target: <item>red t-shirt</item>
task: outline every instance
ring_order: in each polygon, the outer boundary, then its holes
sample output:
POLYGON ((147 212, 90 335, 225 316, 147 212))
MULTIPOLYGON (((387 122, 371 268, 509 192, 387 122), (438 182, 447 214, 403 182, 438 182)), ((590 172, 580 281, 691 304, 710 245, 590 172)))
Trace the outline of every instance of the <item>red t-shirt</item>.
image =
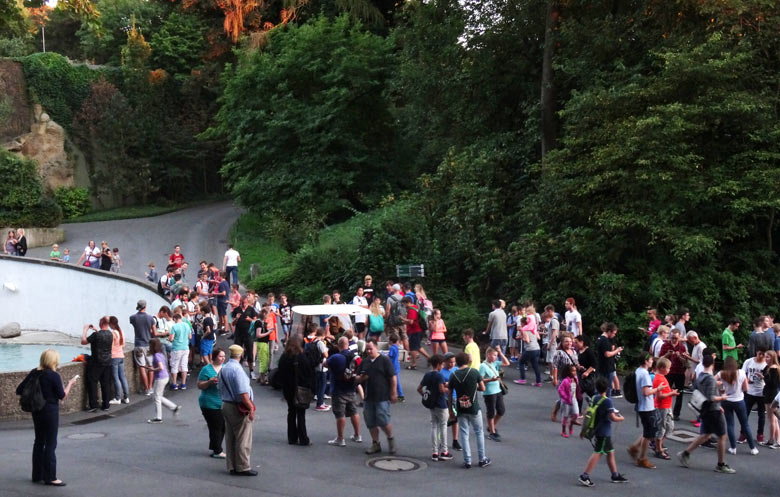
POLYGON ((651 334, 657 331, 657 330, 661 325, 662 324, 660 320, 659 319, 655 319, 655 320, 649 322, 648 329, 649 330, 651 334))
POLYGON ((652 386, 654 389, 663 385, 663 388, 657 391, 654 398, 655 409, 671 409, 672 405, 673 397, 671 396, 661 399, 659 398, 659 394, 664 393, 669 393, 671 390, 670 384, 664 375, 656 373, 653 382, 652 386))
POLYGON ((407 313, 407 319, 412 320, 412 324, 407 324, 407 335, 411 334, 423 332, 421 328, 418 321, 418 309, 414 306, 408 308, 407 313))
POLYGON ((169 263, 174 265, 178 268, 180 268, 184 260, 184 256, 182 253, 176 254, 177 253, 172 253, 169 258, 169 263))
MULTIPOLYGON (((686 360, 684 358, 675 356, 670 356, 671 365, 669 374, 685 374, 685 364, 686 360)), ((670 350, 678 352, 681 354, 688 352, 685 346, 680 340, 675 348, 670 342, 665 342, 660 349, 660 356, 664 356, 670 350)))

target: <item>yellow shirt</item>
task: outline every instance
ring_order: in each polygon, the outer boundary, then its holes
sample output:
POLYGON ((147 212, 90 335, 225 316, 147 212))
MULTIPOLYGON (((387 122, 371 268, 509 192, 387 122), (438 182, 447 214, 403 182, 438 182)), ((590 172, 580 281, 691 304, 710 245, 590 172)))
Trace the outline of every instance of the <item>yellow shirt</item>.
POLYGON ((470 355, 471 362, 470 363, 470 367, 475 369, 479 369, 481 363, 480 354, 479 348, 475 342, 470 342, 472 343, 467 344, 464 350, 465 353, 470 355))

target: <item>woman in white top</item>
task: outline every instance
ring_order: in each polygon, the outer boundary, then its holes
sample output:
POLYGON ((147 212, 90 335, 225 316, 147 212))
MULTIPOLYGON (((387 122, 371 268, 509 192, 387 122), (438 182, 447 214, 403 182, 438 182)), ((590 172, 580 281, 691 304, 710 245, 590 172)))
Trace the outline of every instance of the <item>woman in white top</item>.
POLYGON ((100 262, 101 250, 97 248, 94 240, 91 240, 85 248, 77 263, 79 266, 84 260, 84 266, 98 268, 100 264, 98 263, 100 262))
POLYGON ((736 438, 734 418, 735 414, 740 423, 742 432, 745 436, 750 447, 751 455, 758 455, 758 450, 748 423, 747 413, 744 400, 744 393, 747 389, 747 378, 745 372, 738 368, 736 361, 733 357, 726 357, 724 364, 724 369, 715 376, 720 382, 728 399, 721 402, 726 419, 729 444, 728 452, 736 455, 736 438))

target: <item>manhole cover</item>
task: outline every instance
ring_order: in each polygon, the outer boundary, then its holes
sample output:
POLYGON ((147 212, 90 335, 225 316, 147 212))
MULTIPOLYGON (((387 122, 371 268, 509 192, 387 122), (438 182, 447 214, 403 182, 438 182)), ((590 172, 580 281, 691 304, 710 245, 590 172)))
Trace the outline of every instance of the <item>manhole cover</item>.
POLYGON ((681 430, 675 430, 672 434, 668 434, 667 438, 671 440, 685 444, 689 444, 694 440, 699 437, 699 434, 688 430, 681 430))
POLYGON ((417 471, 427 467, 426 463, 411 458, 392 456, 381 457, 370 459, 366 462, 366 466, 376 469, 393 472, 398 472, 417 471))
POLYGON ((94 432, 90 433, 75 433, 64 437, 68 439, 79 440, 86 440, 97 439, 106 437, 105 433, 94 432))

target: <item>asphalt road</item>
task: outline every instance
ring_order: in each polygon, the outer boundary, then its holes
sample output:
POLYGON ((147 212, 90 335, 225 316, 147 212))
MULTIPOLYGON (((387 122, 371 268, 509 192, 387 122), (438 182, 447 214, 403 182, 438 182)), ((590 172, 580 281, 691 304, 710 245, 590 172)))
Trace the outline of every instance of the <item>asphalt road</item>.
MULTIPOLYGON (((75 264, 90 240, 94 240, 98 247, 104 239, 113 248, 118 246, 123 262, 122 273, 143 279, 149 262, 155 262, 158 273, 164 272, 168 257, 173 250, 174 245, 179 244, 190 266, 188 280, 194 283, 199 261, 204 260, 214 262, 221 267, 230 228, 241 211, 230 202, 220 202, 182 210, 154 217, 112 221, 66 224, 62 226, 65 230, 66 240, 60 244, 60 250, 70 248, 71 263, 75 264)), ((48 259, 50 247, 39 247, 28 250, 28 256, 48 259)))

